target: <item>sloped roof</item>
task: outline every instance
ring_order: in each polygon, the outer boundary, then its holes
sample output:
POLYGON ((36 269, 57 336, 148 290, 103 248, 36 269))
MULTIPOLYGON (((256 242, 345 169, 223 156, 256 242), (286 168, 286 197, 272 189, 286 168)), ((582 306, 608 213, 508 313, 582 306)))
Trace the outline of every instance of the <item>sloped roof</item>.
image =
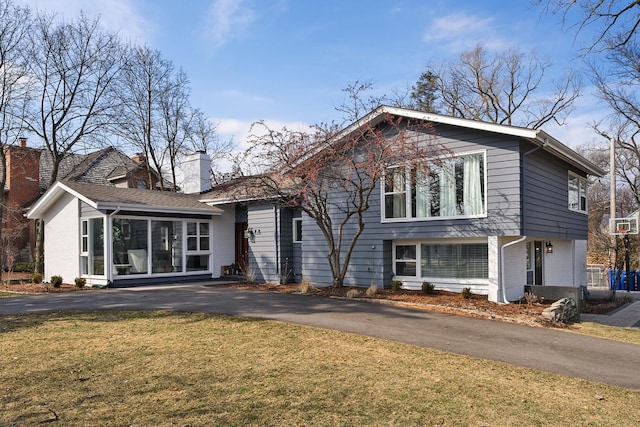
POLYGON ((376 125, 384 121, 387 114, 439 124, 446 124, 464 128, 490 132, 518 137, 525 139, 540 147, 544 150, 571 164, 589 175, 598 176, 604 176, 607 172, 542 130, 517 127, 454 117, 383 105, 370 112, 360 120, 350 125, 337 135, 337 139, 345 137, 365 124, 376 125))
POLYGON ((64 194, 69 193, 83 201, 97 210, 126 210, 152 213, 193 214, 220 215, 223 211, 219 208, 200 202, 197 196, 171 192, 152 190, 144 190, 66 181, 58 181, 42 196, 30 210, 28 214, 28 218, 42 218, 50 206, 64 194))
MULTIPOLYGON (((113 185, 113 180, 126 177, 129 172, 141 168, 146 168, 146 164, 139 164, 115 147, 109 147, 87 154, 69 154, 62 159, 57 176, 59 181, 71 181, 103 185, 113 185)), ((52 159, 50 153, 46 150, 41 150, 40 165, 40 184, 42 192, 46 189, 52 174, 52 159)), ((165 180, 165 188, 170 188, 171 184, 165 180)), ((152 169, 152 173, 157 174, 152 169)))
POLYGON ((257 200, 266 200, 278 198, 278 193, 274 188, 284 188, 289 187, 289 193, 294 194, 292 182, 284 182, 285 178, 280 174, 274 175, 264 175, 246 176, 238 177, 224 183, 215 186, 209 190, 200 194, 198 197, 201 202, 215 205, 233 202, 241 202, 257 200), (278 184, 270 187, 269 181, 277 182, 278 184))

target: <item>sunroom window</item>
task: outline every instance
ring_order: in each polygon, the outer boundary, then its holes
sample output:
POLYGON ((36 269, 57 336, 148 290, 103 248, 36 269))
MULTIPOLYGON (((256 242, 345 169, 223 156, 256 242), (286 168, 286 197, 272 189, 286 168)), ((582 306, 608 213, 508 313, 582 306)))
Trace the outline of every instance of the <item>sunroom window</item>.
POLYGON ((484 153, 476 153, 448 158, 438 162, 432 162, 428 164, 407 166, 397 166, 388 169, 385 177, 384 196, 385 200, 384 219, 413 219, 480 216, 485 214, 485 170, 484 153))

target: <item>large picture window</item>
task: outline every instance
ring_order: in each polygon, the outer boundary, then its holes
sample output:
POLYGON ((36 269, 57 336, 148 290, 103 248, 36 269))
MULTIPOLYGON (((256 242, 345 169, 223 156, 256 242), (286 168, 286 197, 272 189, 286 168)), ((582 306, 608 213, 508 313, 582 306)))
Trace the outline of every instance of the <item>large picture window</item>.
POLYGON ((479 243, 454 243, 422 242, 407 244, 403 243, 395 245, 394 254, 394 272, 396 276, 405 277, 418 277, 424 279, 488 279, 488 246, 487 242, 479 243))
POLYGON ((423 243, 420 248, 421 256, 421 277, 438 278, 475 279, 484 279, 488 278, 488 246, 486 243, 472 244, 433 244, 423 243))
POLYGON ((569 209, 578 212, 587 213, 587 180, 584 178, 570 173, 568 179, 568 191, 569 209))
MULTIPOLYGON (((112 270, 115 276, 170 274, 209 271, 212 252, 211 238, 212 234, 209 221, 186 220, 176 219, 141 219, 134 217, 114 217, 112 221, 112 270)), ((90 234, 91 224, 84 220, 82 231, 82 242, 83 253, 90 253, 83 248, 90 246, 90 234)))
POLYGON ((384 218, 392 220, 399 219, 412 219, 466 217, 480 216, 486 214, 485 201, 485 168, 484 153, 475 153, 448 158, 436 163, 431 164, 407 166, 397 166, 388 169, 385 177, 384 194, 385 207, 384 212, 384 218))

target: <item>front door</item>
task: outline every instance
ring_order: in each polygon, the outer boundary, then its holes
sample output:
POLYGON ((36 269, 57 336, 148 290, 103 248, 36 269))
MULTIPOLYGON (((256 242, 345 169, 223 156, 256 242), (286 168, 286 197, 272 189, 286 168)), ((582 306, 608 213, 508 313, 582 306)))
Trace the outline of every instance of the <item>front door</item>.
POLYGON ((235 223, 235 262, 244 272, 244 270, 248 264, 248 252, 249 246, 248 239, 246 236, 246 232, 248 228, 248 223, 245 222, 241 223, 235 223))
POLYGON ((527 247, 527 285, 543 285, 543 241, 535 241, 533 242, 528 242, 527 247))

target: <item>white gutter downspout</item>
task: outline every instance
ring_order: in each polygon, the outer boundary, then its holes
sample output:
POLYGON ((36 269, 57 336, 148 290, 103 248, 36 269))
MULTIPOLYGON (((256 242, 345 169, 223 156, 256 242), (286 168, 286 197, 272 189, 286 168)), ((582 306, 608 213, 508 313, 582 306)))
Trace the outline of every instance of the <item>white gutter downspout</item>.
POLYGON ((526 240, 528 236, 523 236, 518 239, 514 241, 505 244, 501 246, 500 261, 500 276, 499 283, 498 296, 500 299, 500 292, 503 300, 499 302, 506 304, 510 304, 506 297, 505 286, 504 282, 505 280, 505 265, 504 258, 505 248, 522 242, 526 240))
POLYGON ((105 236, 109 236, 108 237, 103 244, 109 243, 112 247, 109 249, 105 247, 105 254, 109 254, 105 259, 105 266, 104 266, 106 273, 107 283, 113 283, 113 242, 112 231, 113 227, 112 222, 112 217, 117 214, 121 210, 121 206, 117 206, 115 210, 107 216, 109 220, 107 225, 108 229, 108 234, 105 229, 105 236))

